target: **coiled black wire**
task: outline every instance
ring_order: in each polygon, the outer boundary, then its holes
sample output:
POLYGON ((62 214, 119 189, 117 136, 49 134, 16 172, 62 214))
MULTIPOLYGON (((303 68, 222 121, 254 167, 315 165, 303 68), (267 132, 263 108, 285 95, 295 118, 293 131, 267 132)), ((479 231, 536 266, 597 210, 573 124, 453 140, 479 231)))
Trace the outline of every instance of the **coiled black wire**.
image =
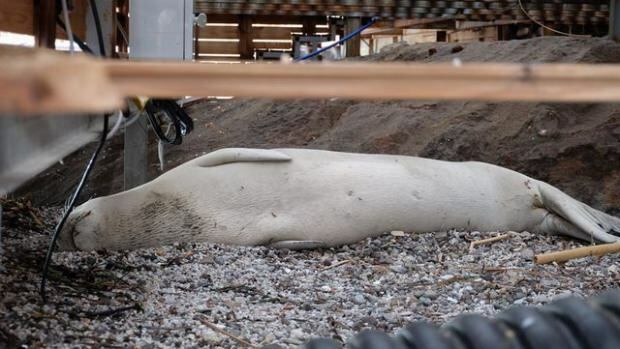
MULTIPOLYGON (((393 336, 375 330, 367 330, 360 333, 347 344, 348 349, 620 349, 620 290, 613 290, 586 300, 576 297, 562 298, 540 308, 520 306, 511 308, 491 318, 470 314, 462 315, 441 327, 430 323, 419 322, 408 325, 393 336)), ((302 346, 301 349, 343 349, 342 345, 330 339, 321 338, 312 340, 302 346)))
POLYGON ((188 134, 193 130, 193 122, 190 116, 179 106, 175 100, 165 99, 151 99, 145 104, 145 109, 150 123, 159 140, 170 144, 177 145, 182 144, 183 135, 184 136, 188 134), (174 135, 172 138, 163 130, 161 125, 167 121, 173 129, 174 135))

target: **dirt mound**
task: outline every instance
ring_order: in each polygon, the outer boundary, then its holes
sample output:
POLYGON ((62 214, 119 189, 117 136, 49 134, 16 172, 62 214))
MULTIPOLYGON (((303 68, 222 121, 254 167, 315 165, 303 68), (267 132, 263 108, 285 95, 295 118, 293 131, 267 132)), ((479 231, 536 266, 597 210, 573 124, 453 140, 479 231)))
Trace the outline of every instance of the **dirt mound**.
MULTIPOLYGON (((170 168, 208 151, 227 146, 286 147, 303 147, 346 151, 414 155, 447 160, 478 160, 501 165, 549 182, 588 204, 615 214, 620 213, 620 106, 615 104, 497 103, 418 101, 360 102, 337 99, 315 101, 291 101, 249 100, 205 101, 187 107, 196 122, 196 131, 188 137, 183 145, 172 148, 167 156, 170 168)), ((434 43, 410 45, 399 43, 387 47, 378 54, 361 60, 392 61, 445 62, 458 58, 464 62, 561 62, 618 63, 620 59, 620 45, 604 39, 584 39, 549 37, 519 41, 461 44, 434 43)), ((33 200, 39 203, 48 203, 61 200, 70 187, 66 185, 58 190, 57 176, 73 178, 82 167, 89 150, 87 149, 65 160, 65 166, 57 166, 22 189, 21 193, 29 192, 33 200)), ((113 193, 122 189, 122 139, 118 138, 108 147, 107 154, 83 198, 113 193)), ((155 151, 153 146, 153 175, 157 175, 155 151)))
POLYGON ((402 42, 387 46, 375 55, 359 58, 359 60, 372 61, 412 61, 433 63, 450 61, 455 58, 459 58, 463 62, 500 62, 523 63, 542 63, 546 62, 567 63, 617 63, 620 56, 620 46, 605 38, 540 37, 535 39, 489 42, 476 42, 467 44, 425 43, 412 45, 402 42))

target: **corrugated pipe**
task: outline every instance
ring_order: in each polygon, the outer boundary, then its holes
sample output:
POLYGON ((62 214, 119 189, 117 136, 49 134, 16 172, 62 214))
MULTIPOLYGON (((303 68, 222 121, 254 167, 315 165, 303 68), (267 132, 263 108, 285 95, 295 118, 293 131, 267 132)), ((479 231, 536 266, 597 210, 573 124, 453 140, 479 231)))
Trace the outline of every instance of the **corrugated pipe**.
MULTIPOLYGON (((346 348, 353 349, 620 349, 620 290, 613 290, 586 300, 574 296, 560 298, 547 305, 540 307, 529 307, 521 306, 509 308, 493 318, 488 318, 474 314, 465 314, 442 326, 422 322, 412 323, 392 336, 376 330, 367 330, 358 334, 347 344, 346 348)), ((342 345, 330 339, 317 338, 310 341, 300 349, 342 349, 342 345)))

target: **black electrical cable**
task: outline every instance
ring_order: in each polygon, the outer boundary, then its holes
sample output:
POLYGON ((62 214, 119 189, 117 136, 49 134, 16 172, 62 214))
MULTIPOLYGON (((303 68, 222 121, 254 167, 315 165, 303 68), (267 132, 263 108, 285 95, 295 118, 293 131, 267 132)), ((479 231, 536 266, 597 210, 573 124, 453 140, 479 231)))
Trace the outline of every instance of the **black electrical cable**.
POLYGON ((91 9, 94 19, 97 35, 99 46, 100 54, 102 57, 106 57, 106 54, 104 40, 102 30, 102 28, 98 11, 95 0, 90 0, 90 3, 91 9))
POLYGON ((74 192, 70 197, 69 204, 62 217, 55 229, 50 242, 43 266, 41 286, 40 287, 40 292, 43 302, 46 302, 46 291, 45 289, 52 255, 54 251, 56 242, 59 234, 64 226, 69 215, 73 209, 77 200, 96 161, 103 147, 107 136, 108 130, 109 115, 105 115, 102 134, 100 140, 96 149, 87 165, 85 170, 74 192))
MULTIPOLYGON (((46 302, 46 286, 51 260, 56 244, 57 239, 74 207, 79 196, 106 141, 108 133, 109 119, 109 114, 104 116, 103 128, 100 140, 96 149, 87 165, 85 170, 74 192, 70 197, 68 206, 65 211, 55 229, 47 251, 42 271, 42 278, 40 288, 40 292, 43 302, 46 302)), ((102 56, 105 56, 105 48, 103 38, 101 25, 97 9, 93 0, 90 7, 93 9, 93 14, 99 42, 99 49, 102 56)), ((83 43, 80 45, 81 40, 74 35, 73 40, 85 51, 82 45, 87 46, 83 43)), ((57 21, 66 32, 65 24, 57 17, 57 21)), ((88 49, 91 54, 93 50, 88 49)))
POLYGON ((178 145, 182 143, 182 137, 190 133, 193 129, 193 122, 190 116, 180 107, 176 101, 167 99, 151 99, 145 104, 145 109, 150 123, 159 140, 169 144, 178 145), (162 119, 164 117, 170 122, 174 128, 174 137, 172 138, 168 137, 161 127, 162 119))

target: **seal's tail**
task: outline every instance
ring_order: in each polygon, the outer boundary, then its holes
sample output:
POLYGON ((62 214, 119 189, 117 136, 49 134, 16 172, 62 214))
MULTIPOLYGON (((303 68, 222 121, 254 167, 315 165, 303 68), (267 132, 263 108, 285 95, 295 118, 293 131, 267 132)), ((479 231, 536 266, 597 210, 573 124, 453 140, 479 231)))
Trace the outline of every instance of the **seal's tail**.
POLYGON ((585 240, 595 240, 605 242, 609 242, 620 241, 620 218, 615 217, 595 209, 581 202, 574 199, 553 186, 543 182, 539 182, 539 189, 544 206, 550 211, 559 217, 560 224, 553 224, 559 229, 561 225, 573 232, 562 231, 570 235, 576 235, 576 233, 585 240))

